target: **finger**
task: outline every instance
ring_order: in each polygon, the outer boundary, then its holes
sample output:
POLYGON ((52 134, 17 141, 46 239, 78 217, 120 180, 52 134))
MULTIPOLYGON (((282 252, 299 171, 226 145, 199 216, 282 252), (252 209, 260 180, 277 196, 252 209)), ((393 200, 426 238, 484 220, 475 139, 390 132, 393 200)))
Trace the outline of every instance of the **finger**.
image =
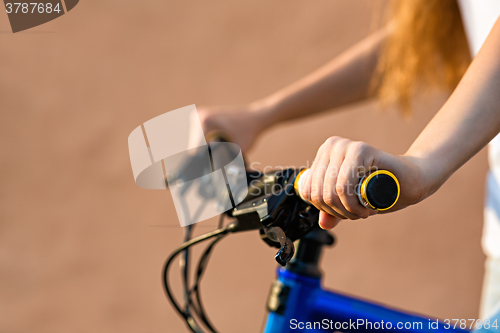
POLYGON ((329 206, 324 202, 323 195, 323 186, 327 169, 330 163, 330 154, 328 153, 328 149, 323 148, 323 152, 315 161, 315 166, 311 178, 311 182, 310 199, 312 204, 319 209, 331 215, 344 219, 349 218, 333 208, 329 206))
POLYGON ((302 177, 306 176, 304 181, 300 187, 300 196, 310 203, 311 199, 311 186, 312 176, 314 172, 315 165, 313 161, 313 163, 306 173, 302 177))
POLYGON ((336 187, 336 191, 342 204, 346 209, 348 211, 362 218, 366 218, 370 216, 370 210, 363 206, 359 201, 355 192, 355 188, 363 174, 369 170, 371 162, 367 163, 366 158, 369 154, 370 147, 366 144, 361 142, 354 142, 349 149, 339 172, 336 187))
POLYGON ((319 205, 312 202, 311 197, 311 185, 312 179, 314 172, 314 164, 313 164, 305 176, 306 177, 303 184, 300 187, 300 194, 302 198, 303 198, 317 208, 321 212, 326 210, 327 214, 333 215, 341 219, 347 219, 346 217, 340 214, 339 214, 328 207, 327 206, 323 207, 319 205))
POLYGON ((323 229, 328 230, 333 228, 341 221, 338 217, 330 215, 322 211, 320 212, 319 221, 319 226, 323 229))
POLYGON ((310 202, 311 200, 311 188, 312 176, 313 176, 316 165, 320 158, 321 158, 323 149, 323 144, 318 150, 311 166, 308 171, 306 175, 306 177, 300 190, 300 195, 305 199, 310 202))
POLYGON ((300 191, 300 195, 320 210, 342 219, 358 219, 359 217, 354 214, 351 214, 341 206, 340 202, 337 198, 337 204, 343 208, 339 210, 337 207, 327 205, 324 201, 322 188, 323 188, 325 169, 325 165, 329 165, 330 156, 337 156, 339 166, 345 154, 345 148, 341 149, 349 141, 338 137, 330 137, 319 149, 311 167, 305 177, 306 177, 300 191), (336 146, 341 148, 338 150, 342 153, 336 154, 332 154, 332 151, 336 150, 336 146))
POLYGON ((340 142, 338 147, 331 152, 330 161, 328 168, 326 172, 323 184, 323 200, 325 204, 336 212, 341 216, 344 216, 350 219, 355 220, 359 219, 359 216, 348 211, 343 205, 336 191, 336 186, 339 170, 341 167, 345 154, 345 147, 340 142))

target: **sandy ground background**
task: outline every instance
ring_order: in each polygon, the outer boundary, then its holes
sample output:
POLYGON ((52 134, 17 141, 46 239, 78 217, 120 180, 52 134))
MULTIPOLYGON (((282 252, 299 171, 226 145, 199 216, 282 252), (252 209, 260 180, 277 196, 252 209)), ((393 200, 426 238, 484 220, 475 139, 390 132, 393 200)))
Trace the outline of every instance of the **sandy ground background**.
MULTIPOLYGON (((127 136, 136 126, 164 112, 188 105, 247 103, 296 80, 332 58, 370 32, 372 10, 371 1, 320 0, 312 2, 294 0, 212 1, 163 1, 84 0, 68 14, 56 20, 23 33, 11 34, 6 13, 0 15, 0 332, 183 332, 187 331, 163 295, 160 278, 164 257, 180 244, 182 234, 169 192, 139 189, 134 183, 128 155, 127 136)), ((484 150, 457 172, 434 196, 420 204, 397 213, 340 225, 335 231, 339 244, 324 255, 325 284, 334 289, 420 313, 445 318, 477 318, 484 259, 480 247, 484 179, 487 168, 484 150)), ((403 153, 444 101, 444 94, 416 100, 417 114, 408 122, 393 111, 381 113, 373 102, 357 105, 302 121, 278 126, 261 137, 248 158, 265 166, 294 166, 313 159, 319 145, 332 134, 364 141, 394 153, 403 153)), ((203 297, 209 314, 221 332, 258 332, 263 322, 266 298, 275 272, 274 249, 266 247, 255 232, 230 236, 217 247, 204 280, 203 297)), ((201 222, 197 232, 209 231, 214 221, 201 222)))

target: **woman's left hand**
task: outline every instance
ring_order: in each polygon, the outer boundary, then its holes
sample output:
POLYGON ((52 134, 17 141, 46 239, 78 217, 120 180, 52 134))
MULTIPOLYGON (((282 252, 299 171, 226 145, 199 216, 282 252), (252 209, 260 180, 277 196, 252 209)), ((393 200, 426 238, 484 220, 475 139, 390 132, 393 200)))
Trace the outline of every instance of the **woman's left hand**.
POLYGON ((355 220, 361 218, 365 218, 378 213, 361 205, 355 192, 355 187, 364 174, 374 169, 388 170, 394 174, 399 180, 401 192, 398 202, 389 211, 397 210, 416 203, 428 196, 425 174, 420 159, 408 156, 395 156, 373 147, 365 143, 353 141, 338 137, 331 137, 321 146, 301 188, 300 194, 320 210, 320 226, 325 229, 330 229, 336 226, 341 219, 348 219, 355 220))

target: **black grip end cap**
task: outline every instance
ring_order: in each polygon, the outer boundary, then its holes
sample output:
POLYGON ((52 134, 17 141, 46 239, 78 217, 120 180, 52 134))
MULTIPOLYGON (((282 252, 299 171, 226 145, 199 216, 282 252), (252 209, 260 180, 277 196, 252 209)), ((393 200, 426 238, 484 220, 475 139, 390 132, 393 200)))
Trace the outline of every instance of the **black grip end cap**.
POLYGON ((366 187, 366 197, 370 204, 377 209, 386 209, 390 207, 394 204, 398 197, 398 186, 396 182, 393 178, 388 175, 384 174, 379 174, 370 179, 366 187))

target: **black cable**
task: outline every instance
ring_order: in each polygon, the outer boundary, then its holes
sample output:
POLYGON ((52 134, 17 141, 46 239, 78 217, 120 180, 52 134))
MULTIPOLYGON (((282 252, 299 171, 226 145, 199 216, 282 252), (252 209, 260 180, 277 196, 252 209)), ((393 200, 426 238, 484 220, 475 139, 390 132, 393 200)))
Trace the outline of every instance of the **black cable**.
MULTIPOLYGON (((184 291, 184 301, 186 305, 184 311, 187 313, 189 313, 189 270, 189 248, 186 248, 183 252, 183 258, 181 261, 180 266, 182 274, 182 278, 184 291)), ((191 224, 185 228, 185 232, 184 243, 189 241, 192 236, 192 232, 195 226, 191 224)))
POLYGON ((201 301, 200 282, 204 272, 208 264, 211 252, 214 247, 225 235, 220 235, 206 248, 204 252, 200 258, 197 268, 195 283, 190 292, 190 301, 194 306, 194 303, 191 298, 191 294, 195 294, 196 297, 197 307, 193 307, 197 315, 211 332, 218 333, 208 318, 203 305, 201 301))
MULTIPOLYGON (((213 241, 207 247, 200 257, 196 272, 195 278, 195 282, 192 288, 188 291, 186 291, 186 301, 185 310, 188 315, 190 307, 192 307, 192 309, 198 318, 202 320, 202 321, 209 330, 214 333, 218 333, 210 321, 207 316, 203 305, 201 301, 201 294, 199 290, 199 286, 201 281, 202 276, 208 264, 208 261, 212 250, 216 243, 222 239, 226 235, 220 235, 213 241), (196 303, 192 298, 193 293, 196 297, 196 303)), ((218 225, 218 229, 222 229, 223 225, 224 218, 224 214, 221 214, 219 220, 218 225)))
POLYGON ((175 257, 190 247, 200 242, 216 236, 223 233, 222 229, 221 231, 213 232, 199 237, 187 242, 183 243, 168 259, 166 263, 164 268, 163 281, 166 292, 171 302, 176 310, 184 319, 187 325, 193 333, 198 333, 202 332, 195 320, 189 311, 187 304, 185 309, 182 309, 175 299, 170 289, 168 281, 168 270, 175 257))
POLYGON ((168 271, 173 260, 178 255, 186 249, 196 244, 209 239, 217 236, 224 235, 232 230, 234 224, 231 224, 222 229, 219 229, 209 233, 200 236, 182 244, 181 246, 174 251, 166 261, 163 271, 163 284, 166 293, 170 301, 179 315, 183 317, 191 331, 196 333, 200 332, 200 331, 191 315, 182 310, 176 300, 170 288, 168 280, 168 271))

